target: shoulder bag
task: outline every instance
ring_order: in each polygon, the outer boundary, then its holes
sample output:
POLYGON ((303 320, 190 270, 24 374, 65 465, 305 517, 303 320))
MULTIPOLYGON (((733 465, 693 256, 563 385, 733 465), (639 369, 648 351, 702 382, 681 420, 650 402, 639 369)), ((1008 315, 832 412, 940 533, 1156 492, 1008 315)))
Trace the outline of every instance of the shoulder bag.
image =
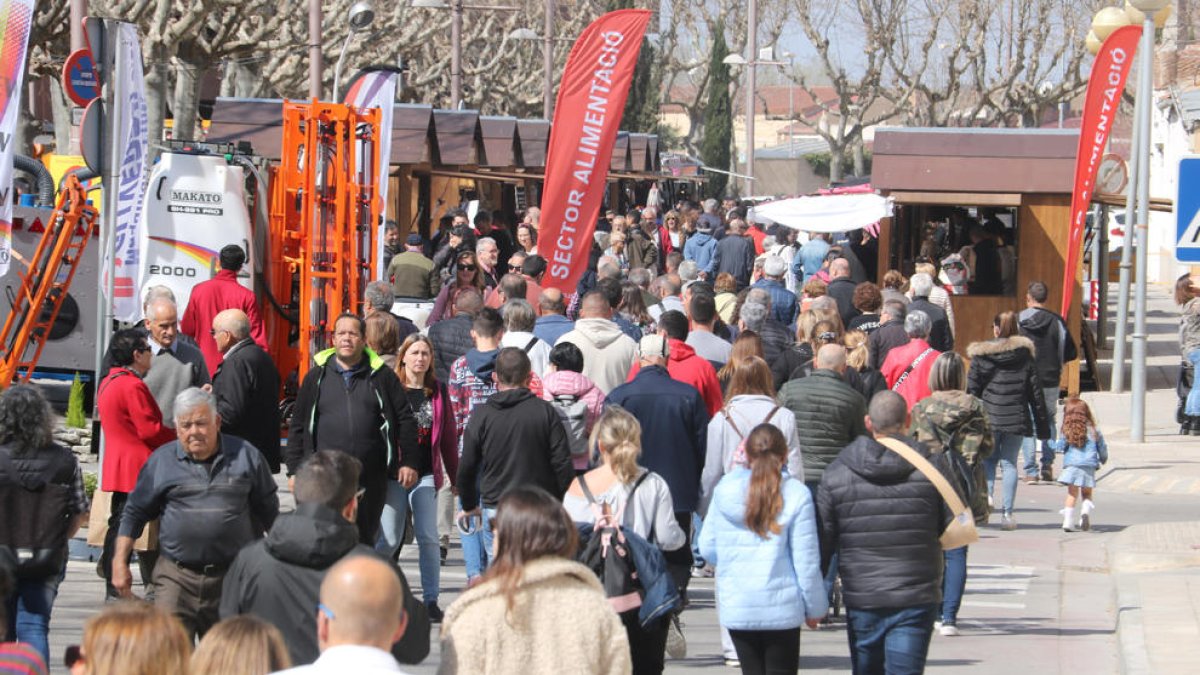
POLYGON ((954 515, 953 519, 940 536, 940 542, 944 550, 950 550, 966 546, 979 540, 974 517, 970 508, 964 504, 944 475, 925 458, 909 446, 894 438, 882 438, 877 440, 886 447, 899 455, 911 464, 933 484, 954 515))

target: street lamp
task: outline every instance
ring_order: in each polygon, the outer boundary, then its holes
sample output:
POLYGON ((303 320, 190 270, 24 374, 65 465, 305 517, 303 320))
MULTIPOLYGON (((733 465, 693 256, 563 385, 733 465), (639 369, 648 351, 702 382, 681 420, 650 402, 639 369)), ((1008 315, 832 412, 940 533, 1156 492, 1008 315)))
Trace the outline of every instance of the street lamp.
MULTIPOLYGON (((748 61, 740 54, 730 54, 723 59, 723 64, 731 66, 746 66, 747 84, 747 92, 745 108, 746 122, 746 141, 745 196, 749 197, 752 193, 752 183, 754 179, 754 156, 755 123, 754 119, 755 111, 754 99, 756 87, 756 67, 762 65, 784 66, 785 62, 769 60, 757 60, 748 61)), ((750 53, 758 53, 753 44, 754 38, 752 29, 750 53)), ((755 2, 751 0, 750 5, 752 12, 755 8, 755 2)))
POLYGON ((465 5, 463 0, 452 0, 448 3, 444 0, 412 0, 411 7, 416 8, 450 10, 452 14, 451 31, 451 109, 456 110, 461 107, 462 99, 462 26, 463 14, 465 10, 505 11, 521 11, 521 7, 505 6, 473 5, 465 5))
POLYGON ((347 19, 349 29, 343 43, 335 69, 332 100, 337 101, 340 94, 340 85, 342 70, 348 45, 354 36, 366 32, 372 24, 375 18, 375 13, 371 4, 365 0, 360 0, 352 5, 348 12, 347 19))

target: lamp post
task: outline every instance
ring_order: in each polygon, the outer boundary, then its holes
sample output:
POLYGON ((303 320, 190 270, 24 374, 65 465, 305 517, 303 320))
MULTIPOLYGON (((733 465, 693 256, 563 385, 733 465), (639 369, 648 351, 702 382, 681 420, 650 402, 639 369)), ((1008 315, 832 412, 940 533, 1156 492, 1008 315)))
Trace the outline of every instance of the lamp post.
POLYGON ((467 5, 461 0, 450 0, 449 4, 444 0, 412 0, 411 6, 415 8, 436 9, 443 10, 448 9, 452 12, 451 31, 451 109, 456 110, 462 106, 462 26, 463 15, 466 10, 502 11, 522 11, 520 7, 507 6, 467 5))
POLYGON ((308 7, 308 38, 309 64, 309 99, 320 100, 322 92, 323 65, 321 28, 322 22, 322 11, 321 0, 309 0, 308 7))
POLYGON ((551 120, 553 103, 552 97, 553 89, 553 36, 556 5, 554 0, 546 0, 544 12, 543 52, 544 78, 543 85, 544 89, 543 112, 543 119, 551 120))
POLYGON ((348 12, 347 19, 349 29, 343 42, 335 69, 332 98, 333 101, 339 100, 341 76, 348 45, 354 36, 365 32, 374 21, 375 13, 371 4, 365 0, 361 0, 352 5, 348 12))
MULTIPOLYGON (((746 133, 747 137, 746 150, 746 160, 745 197, 751 196, 754 177, 754 119, 755 109, 754 100, 756 85, 756 70, 754 61, 750 61, 746 70, 746 133)), ((757 5, 756 0, 749 0, 748 4, 747 25, 747 53, 753 60, 757 55, 757 5)))

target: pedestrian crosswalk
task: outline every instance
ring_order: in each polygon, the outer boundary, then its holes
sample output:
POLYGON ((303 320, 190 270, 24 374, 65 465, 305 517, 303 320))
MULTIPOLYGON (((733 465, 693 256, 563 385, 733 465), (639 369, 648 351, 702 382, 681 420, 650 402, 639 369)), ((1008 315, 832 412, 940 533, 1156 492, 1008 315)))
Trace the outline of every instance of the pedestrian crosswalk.
POLYGON ((1191 495, 1200 494, 1200 477, 1181 476, 1179 471, 1151 471, 1115 470, 1101 476, 1098 481, 1098 490, 1125 493, 1191 495))
POLYGON ((965 607, 1009 609, 1024 609, 1030 585, 1035 576, 1033 566, 985 565, 969 564, 966 587, 962 604, 965 607))

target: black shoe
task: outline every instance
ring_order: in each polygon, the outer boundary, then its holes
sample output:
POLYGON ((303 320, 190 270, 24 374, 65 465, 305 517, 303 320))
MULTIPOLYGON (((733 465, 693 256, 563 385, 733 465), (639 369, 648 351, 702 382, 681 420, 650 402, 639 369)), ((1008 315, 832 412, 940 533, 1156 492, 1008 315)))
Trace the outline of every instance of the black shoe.
POLYGON ((1040 481, 1048 483, 1054 483, 1053 472, 1051 467, 1043 467, 1041 470, 1040 481))
POLYGON ((431 623, 441 623, 444 617, 443 611, 441 610, 436 601, 426 602, 426 607, 431 623))
POLYGON ((440 565, 444 566, 446 563, 448 555, 448 546, 443 545, 438 548, 440 548, 440 565))
POLYGON ((1180 427, 1180 435, 1189 435, 1194 431, 1194 426, 1193 417, 1187 416, 1189 417, 1184 417, 1180 427))

